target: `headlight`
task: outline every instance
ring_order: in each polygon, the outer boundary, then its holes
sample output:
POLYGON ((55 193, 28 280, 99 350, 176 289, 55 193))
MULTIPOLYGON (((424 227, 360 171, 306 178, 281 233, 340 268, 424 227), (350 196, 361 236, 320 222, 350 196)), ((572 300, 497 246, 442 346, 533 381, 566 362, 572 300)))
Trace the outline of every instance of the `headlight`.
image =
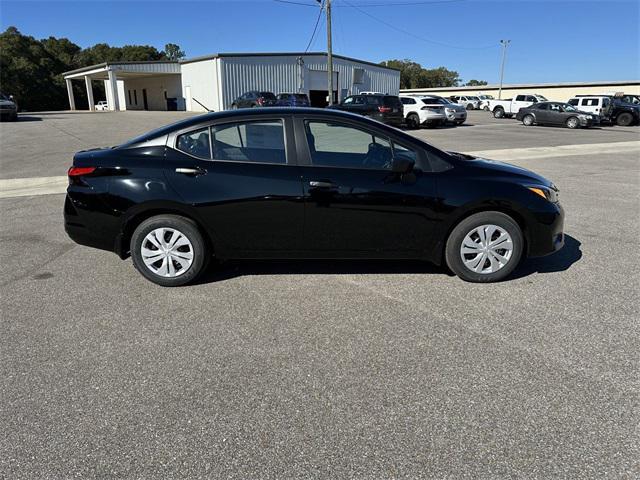
POLYGON ((585 120, 591 119, 592 118, 591 115, 578 115, 579 118, 585 120))
POLYGON ((558 203, 558 190, 554 186, 551 188, 545 186, 537 185, 526 186, 530 191, 553 203, 558 203))

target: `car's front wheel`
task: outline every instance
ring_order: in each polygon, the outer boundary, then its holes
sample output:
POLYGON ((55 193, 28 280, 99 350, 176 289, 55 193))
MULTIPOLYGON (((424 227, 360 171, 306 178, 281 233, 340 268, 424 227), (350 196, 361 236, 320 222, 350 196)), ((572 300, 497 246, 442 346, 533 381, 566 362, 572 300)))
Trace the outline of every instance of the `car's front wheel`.
POLYGON ((523 125, 527 126, 531 126, 533 125, 535 120, 533 116, 529 114, 528 114, 524 116, 522 120, 523 125))
POLYGON ((571 129, 575 129, 579 127, 580 125, 579 121, 577 117, 571 117, 566 120, 566 126, 571 129))
POLYGON ((502 280, 512 273, 518 264, 522 255, 524 244, 522 232, 517 223, 509 216, 500 212, 490 211, 474 214, 460 222, 452 231, 447 241, 445 255, 447 264, 452 271, 464 281, 486 283, 502 280))
POLYGON ((173 215, 158 215, 150 218, 142 222, 135 230, 132 236, 130 248, 134 266, 145 278, 161 286, 178 286, 186 284, 194 280, 204 269, 208 262, 208 255, 206 242, 194 222, 184 217, 173 215))
POLYGON ((633 117, 630 113, 626 112, 619 114, 616 120, 617 125, 620 126, 630 126, 633 121, 633 117))

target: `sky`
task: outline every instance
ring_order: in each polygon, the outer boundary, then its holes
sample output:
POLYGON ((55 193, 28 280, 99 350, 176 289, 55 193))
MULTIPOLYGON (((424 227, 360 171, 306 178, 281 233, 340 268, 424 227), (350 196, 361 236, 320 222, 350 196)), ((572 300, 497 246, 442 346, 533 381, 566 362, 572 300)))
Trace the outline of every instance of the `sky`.
MULTIPOLYGON (((485 80, 492 84, 498 82, 502 49, 498 41, 509 38, 504 83, 566 82, 571 81, 627 80, 640 79, 640 0, 506 0, 332 0, 333 53, 375 62, 391 59, 410 59, 430 68, 442 66, 458 72, 463 81, 474 79, 485 80)), ((163 50, 165 43, 177 43, 190 57, 221 52, 299 52, 307 49, 319 12, 316 0, 300 0, 100 1, 88 0, 71 2, 63 1, 0 0, 0 23, 2 30, 13 25, 23 33, 37 38, 66 37, 83 48, 101 42, 116 46, 128 44, 147 44, 163 50)), ((326 51, 326 25, 323 15, 309 51, 326 51)))

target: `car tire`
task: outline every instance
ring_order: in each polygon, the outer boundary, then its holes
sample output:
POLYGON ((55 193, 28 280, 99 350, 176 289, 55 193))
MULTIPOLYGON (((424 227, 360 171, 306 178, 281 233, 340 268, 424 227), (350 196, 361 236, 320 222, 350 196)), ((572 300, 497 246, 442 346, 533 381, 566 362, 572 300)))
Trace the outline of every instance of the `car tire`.
POLYGON ((573 116, 571 117, 569 117, 566 121, 566 126, 571 129, 575 129, 579 127, 580 125, 579 119, 577 117, 573 116))
POLYGON ((483 109, 485 111, 489 111, 489 107, 488 106, 484 106, 483 109))
POLYGON ((237 104, 233 103, 231 107, 233 111, 234 110, 237 110, 238 108, 237 104))
POLYGON ((143 221, 135 230, 131 238, 130 249, 134 266, 144 277, 156 284, 169 287, 185 285, 196 279, 207 266, 209 259, 209 252, 203 236, 194 222, 184 217, 175 215, 158 215, 143 221), (150 253, 158 250, 158 256, 150 253), (170 247, 172 240, 174 245, 170 247))
POLYGON ((535 119, 533 116, 533 115, 528 114, 524 116, 522 120, 523 125, 527 126, 531 126, 534 125, 535 121, 535 119))
POLYGON ((616 124, 619 126, 629 126, 633 122, 633 118, 632 114, 627 112, 624 112, 617 116, 616 120, 616 124))
POLYGON ((493 114, 494 118, 504 118, 505 116, 505 112, 503 108, 499 107, 495 109, 494 108, 493 114))
POLYGON ((473 110, 474 108, 473 104, 467 104, 466 109, 467 110, 473 110))
POLYGON ((457 121, 455 122, 456 126, 459 126, 463 124, 464 122, 465 124, 465 120, 461 120, 463 121, 457 121))
POLYGON ((488 283, 502 280, 509 276, 517 266, 524 250, 524 239, 519 225, 509 216, 501 212, 493 211, 487 211, 474 214, 461 221, 450 234, 446 244, 445 257, 448 267, 460 278, 465 281, 479 283, 488 283))
POLYGON ((420 128, 420 119, 418 115, 414 113, 412 113, 407 116, 407 123, 408 127, 412 129, 416 129, 420 128))

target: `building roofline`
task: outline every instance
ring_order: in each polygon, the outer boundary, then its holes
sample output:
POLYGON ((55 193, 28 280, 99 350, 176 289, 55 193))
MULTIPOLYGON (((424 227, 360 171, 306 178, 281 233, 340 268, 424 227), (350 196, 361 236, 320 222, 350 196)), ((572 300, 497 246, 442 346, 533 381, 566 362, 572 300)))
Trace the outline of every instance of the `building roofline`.
MULTIPOLYGON (((327 56, 327 52, 245 52, 243 53, 217 53, 189 58, 189 59, 180 60, 180 64, 185 64, 214 59, 218 58, 243 57, 292 56, 304 57, 309 56, 327 56)), ((399 72, 400 70, 395 68, 384 66, 377 63, 337 54, 334 54, 333 57, 345 60, 364 64, 380 68, 399 72)))
POLYGON ((169 60, 158 60, 156 61, 125 61, 105 62, 97 64, 91 65, 62 73, 61 75, 64 76, 80 73, 87 71, 105 67, 109 66, 126 65, 149 64, 178 64, 181 62, 169 60))
MULTIPOLYGON (((640 85, 640 80, 631 80, 627 81, 604 81, 582 82, 569 82, 547 83, 517 84, 503 84, 501 89, 524 88, 555 88, 600 86, 633 85, 640 85)), ((497 84, 489 85, 467 86, 449 87, 435 87, 407 89, 401 89, 399 93, 409 93, 430 92, 447 91, 452 90, 461 91, 475 91, 493 89, 498 89, 501 87, 497 84)))

